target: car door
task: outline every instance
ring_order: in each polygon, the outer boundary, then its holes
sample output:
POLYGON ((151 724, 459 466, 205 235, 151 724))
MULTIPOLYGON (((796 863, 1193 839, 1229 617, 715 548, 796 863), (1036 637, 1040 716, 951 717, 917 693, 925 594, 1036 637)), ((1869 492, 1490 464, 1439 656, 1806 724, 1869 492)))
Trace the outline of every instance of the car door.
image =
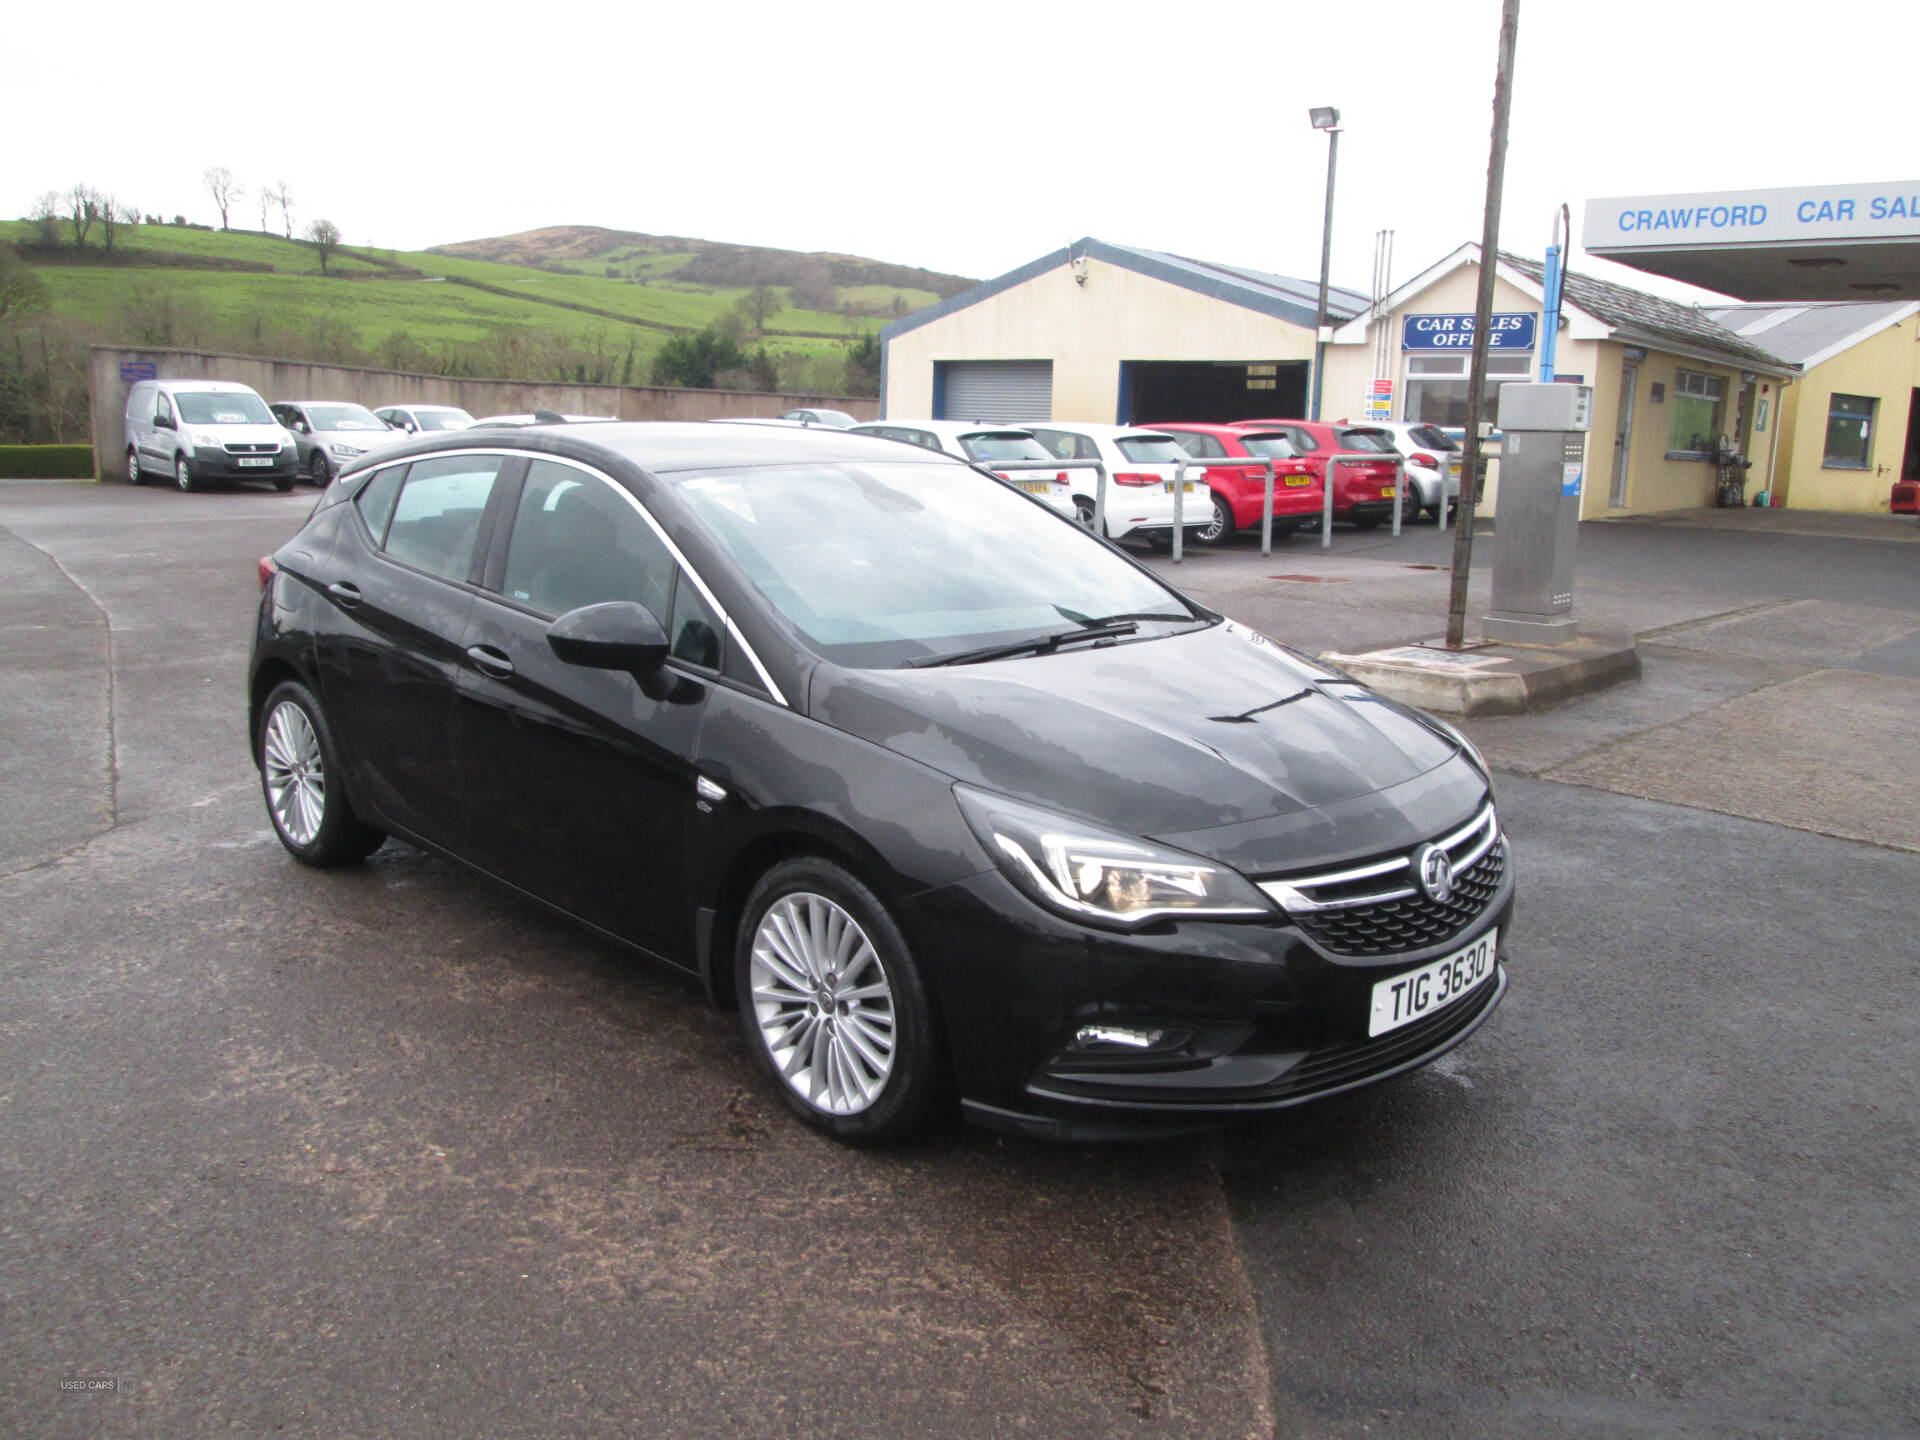
POLYGON ((629 492, 584 466, 543 457, 532 461, 516 495, 502 498, 500 536, 466 630, 455 711, 454 748, 467 800, 467 828, 478 863, 549 902, 659 955, 678 959, 688 913, 681 897, 696 778, 693 762, 711 680, 720 669, 723 634, 698 590, 629 492), (677 659, 647 677, 562 662, 548 645, 545 631, 556 617, 579 607, 615 599, 643 604, 670 631, 677 659))
POLYGON ((177 422, 170 398, 165 391, 155 389, 152 410, 146 424, 142 426, 140 444, 144 455, 153 463, 147 468, 158 471, 169 472, 173 469, 173 452, 176 442, 177 422))
POLYGON ((497 453, 433 457, 378 470, 355 494, 355 517, 315 573, 328 608, 316 626, 315 654, 323 699, 358 795, 393 826, 464 854, 459 832, 464 811, 449 749, 453 690, 464 663, 462 642, 485 554, 483 539, 491 524, 489 504, 503 468, 516 473, 524 463, 497 453))

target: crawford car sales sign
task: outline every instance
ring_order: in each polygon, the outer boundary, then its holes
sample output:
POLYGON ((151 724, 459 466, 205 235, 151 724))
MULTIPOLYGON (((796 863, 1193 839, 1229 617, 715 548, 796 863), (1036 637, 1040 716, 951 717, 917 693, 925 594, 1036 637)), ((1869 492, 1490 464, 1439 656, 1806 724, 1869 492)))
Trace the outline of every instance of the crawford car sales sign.
MULTIPOLYGON (((1470 349, 1473 344, 1475 316, 1471 313, 1459 314, 1408 314, 1403 317, 1403 350, 1470 349)), ((1488 349, 1519 351, 1534 349, 1537 317, 1533 312, 1496 312, 1491 316, 1488 349)))

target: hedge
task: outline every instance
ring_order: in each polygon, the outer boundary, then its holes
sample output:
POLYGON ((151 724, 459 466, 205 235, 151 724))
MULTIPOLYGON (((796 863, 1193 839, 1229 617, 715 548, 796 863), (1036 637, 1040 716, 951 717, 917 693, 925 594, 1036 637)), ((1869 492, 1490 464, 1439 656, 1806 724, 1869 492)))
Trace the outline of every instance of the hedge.
POLYGON ((83 444, 60 445, 0 445, 0 478, 61 479, 92 479, 95 475, 92 446, 83 444))

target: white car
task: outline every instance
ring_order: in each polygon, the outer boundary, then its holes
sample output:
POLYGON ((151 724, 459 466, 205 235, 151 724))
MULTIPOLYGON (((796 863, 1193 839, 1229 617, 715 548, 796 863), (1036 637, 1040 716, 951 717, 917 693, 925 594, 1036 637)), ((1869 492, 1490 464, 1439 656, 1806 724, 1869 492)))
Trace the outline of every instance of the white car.
MULTIPOLYGON (((1093 423, 1052 421, 1028 426, 1037 440, 1058 458, 1099 461, 1107 469, 1106 534, 1111 540, 1131 536, 1158 544, 1169 542, 1175 521, 1177 466, 1189 457, 1172 436, 1132 426, 1093 423)), ((1191 467, 1180 499, 1180 520, 1187 542, 1194 542, 1212 520, 1211 497, 1203 466, 1191 467)), ((1089 469, 1068 471, 1078 517, 1090 527, 1095 519, 1097 474, 1089 469)))
POLYGON ((1445 477, 1445 492, 1449 503, 1457 502, 1460 488, 1460 444, 1439 427, 1428 423, 1365 421, 1365 428, 1385 433, 1403 459, 1411 498, 1417 498, 1417 508, 1412 513, 1429 512, 1438 519, 1443 472, 1445 477))
POLYGON ((466 429, 474 425, 474 416, 460 407, 434 404, 401 404, 376 408, 374 413, 390 427, 413 434, 466 429))
POLYGON ((816 407, 807 407, 786 411, 778 418, 806 425, 842 429, 849 429, 860 423, 854 416, 840 410, 816 407))
POLYGON ((530 413, 504 414, 485 417, 475 420, 469 428, 518 428, 539 425, 599 422, 614 422, 618 417, 577 414, 563 414, 546 410, 537 410, 530 413))
POLYGON ((363 406, 349 402, 298 400, 273 403, 269 408, 277 421, 296 438, 301 468, 314 485, 325 486, 339 469, 371 450, 397 443, 405 437, 363 406))
MULTIPOLYGON (((914 419, 888 420, 857 424, 845 432, 889 439, 959 457, 992 471, 995 461, 1028 461, 1057 459, 1025 428, 980 422, 914 419)), ((993 472, 1069 517, 1077 518, 1070 480, 1071 471, 1015 470, 993 472)))

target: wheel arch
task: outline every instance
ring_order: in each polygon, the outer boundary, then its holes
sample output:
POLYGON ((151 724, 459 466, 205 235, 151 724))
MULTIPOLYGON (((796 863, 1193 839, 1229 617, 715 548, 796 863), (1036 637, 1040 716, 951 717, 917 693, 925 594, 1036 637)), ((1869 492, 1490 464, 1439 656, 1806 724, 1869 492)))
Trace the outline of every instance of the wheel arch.
POLYGON ((292 662, 283 657, 276 656, 263 660, 250 679, 248 711, 249 723, 249 746, 256 769, 261 763, 260 740, 260 725, 261 713, 267 698, 279 684, 291 680, 312 689, 311 682, 292 662))

